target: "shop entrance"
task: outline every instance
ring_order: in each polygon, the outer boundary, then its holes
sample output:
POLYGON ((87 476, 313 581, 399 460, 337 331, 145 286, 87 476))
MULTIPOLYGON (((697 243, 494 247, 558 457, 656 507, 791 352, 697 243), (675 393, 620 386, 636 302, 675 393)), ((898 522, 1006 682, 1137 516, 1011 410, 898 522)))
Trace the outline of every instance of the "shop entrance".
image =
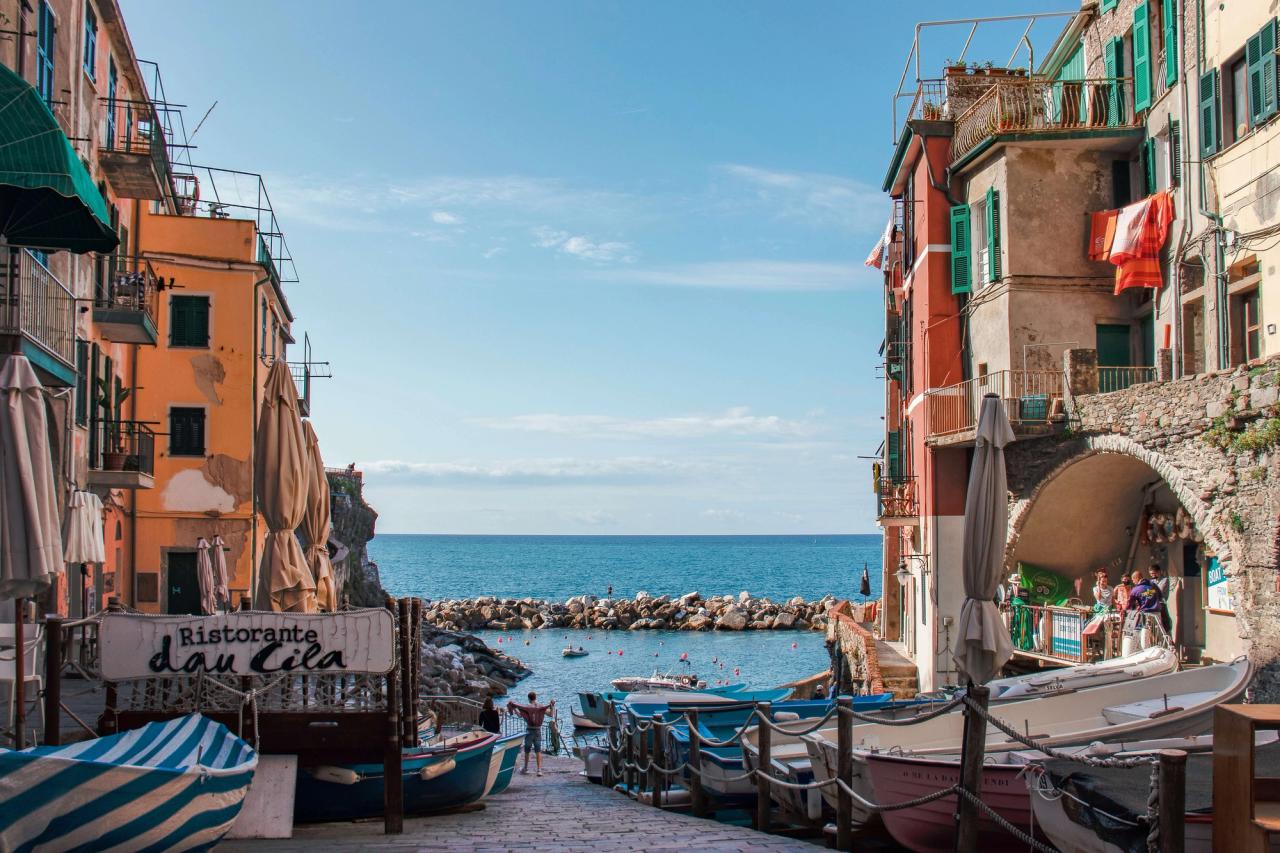
POLYGON ((189 614, 198 615, 202 613, 196 561, 197 555, 195 551, 172 551, 167 554, 167 565, 166 612, 170 614, 189 614))

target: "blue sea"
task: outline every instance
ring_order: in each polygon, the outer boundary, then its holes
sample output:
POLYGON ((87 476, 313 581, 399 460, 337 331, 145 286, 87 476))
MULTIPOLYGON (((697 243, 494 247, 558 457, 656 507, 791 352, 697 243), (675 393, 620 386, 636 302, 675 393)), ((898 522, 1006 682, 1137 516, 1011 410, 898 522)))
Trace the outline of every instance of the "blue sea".
MULTIPOLYGON (((857 599, 863 565, 869 568, 873 599, 880 596, 881 536, 872 535, 784 536, 488 536, 380 534, 368 544, 369 557, 378 564, 383 585, 394 595, 413 595, 431 599, 488 596, 558 600, 586 593, 603 597, 611 584, 616 597, 632 597, 641 590, 654 595, 700 592, 704 597, 748 591, 752 596, 784 601, 798 594, 812 601, 827 594, 857 599)), ((766 688, 814 674, 829 666, 822 633, 802 631, 757 632, 587 631, 545 630, 477 633, 491 645, 523 660, 535 673, 512 690, 518 696, 534 689, 541 698, 557 698, 559 715, 566 718, 577 691, 608 689, 612 678, 684 668, 711 682, 742 682, 766 688), (569 643, 589 649, 588 657, 566 660, 560 652, 569 643), (680 654, 688 653, 689 664, 680 663, 680 654)))

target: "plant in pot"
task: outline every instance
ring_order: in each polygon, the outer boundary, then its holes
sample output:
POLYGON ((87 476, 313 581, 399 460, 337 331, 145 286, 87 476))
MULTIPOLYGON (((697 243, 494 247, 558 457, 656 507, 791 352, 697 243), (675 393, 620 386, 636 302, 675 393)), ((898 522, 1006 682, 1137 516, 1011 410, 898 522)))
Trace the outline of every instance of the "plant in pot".
POLYGON ((940 105, 936 104, 925 103, 922 109, 923 119, 930 121, 936 121, 941 119, 942 115, 942 109, 940 105))
POLYGON ((960 76, 967 74, 967 62, 963 59, 954 61, 949 58, 946 63, 946 74, 949 76, 960 76))
POLYGON ((129 388, 117 387, 113 392, 109 380, 99 378, 97 382, 98 392, 98 404, 104 413, 103 428, 103 445, 102 462, 104 470, 115 471, 125 470, 128 457, 124 447, 125 436, 118 418, 118 413, 131 392, 129 388))

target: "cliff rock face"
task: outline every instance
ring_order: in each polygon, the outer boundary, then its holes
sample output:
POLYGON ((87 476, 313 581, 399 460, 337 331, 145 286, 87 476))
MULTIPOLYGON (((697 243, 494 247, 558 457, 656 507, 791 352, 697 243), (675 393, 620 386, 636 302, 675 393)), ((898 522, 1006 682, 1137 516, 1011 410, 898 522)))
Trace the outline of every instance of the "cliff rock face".
POLYGON ((381 586, 376 565, 369 560, 365 546, 374 536, 377 517, 377 512, 364 501, 362 490, 362 473, 352 468, 341 471, 330 470, 328 476, 330 489, 333 527, 330 538, 332 560, 339 601, 348 601, 354 607, 379 607, 384 605, 386 594, 381 586))

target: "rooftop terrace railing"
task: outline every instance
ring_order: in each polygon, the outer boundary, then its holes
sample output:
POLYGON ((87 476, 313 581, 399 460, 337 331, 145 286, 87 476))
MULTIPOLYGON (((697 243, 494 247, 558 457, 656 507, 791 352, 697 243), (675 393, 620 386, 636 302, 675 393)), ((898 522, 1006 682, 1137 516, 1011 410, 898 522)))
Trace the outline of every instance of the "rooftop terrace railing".
POLYGON ((0 248, 0 334, 21 335, 39 346, 68 366, 74 366, 75 312, 75 298, 73 293, 58 279, 32 251, 25 249, 0 248))
POLYGON ((983 397, 993 393, 1003 401, 1011 424, 1016 428, 1048 424, 1055 400, 1061 400, 1063 393, 1063 374, 1059 371, 1031 370, 1002 370, 956 384, 930 390, 926 393, 928 438, 954 437, 959 438, 974 430, 983 397))

